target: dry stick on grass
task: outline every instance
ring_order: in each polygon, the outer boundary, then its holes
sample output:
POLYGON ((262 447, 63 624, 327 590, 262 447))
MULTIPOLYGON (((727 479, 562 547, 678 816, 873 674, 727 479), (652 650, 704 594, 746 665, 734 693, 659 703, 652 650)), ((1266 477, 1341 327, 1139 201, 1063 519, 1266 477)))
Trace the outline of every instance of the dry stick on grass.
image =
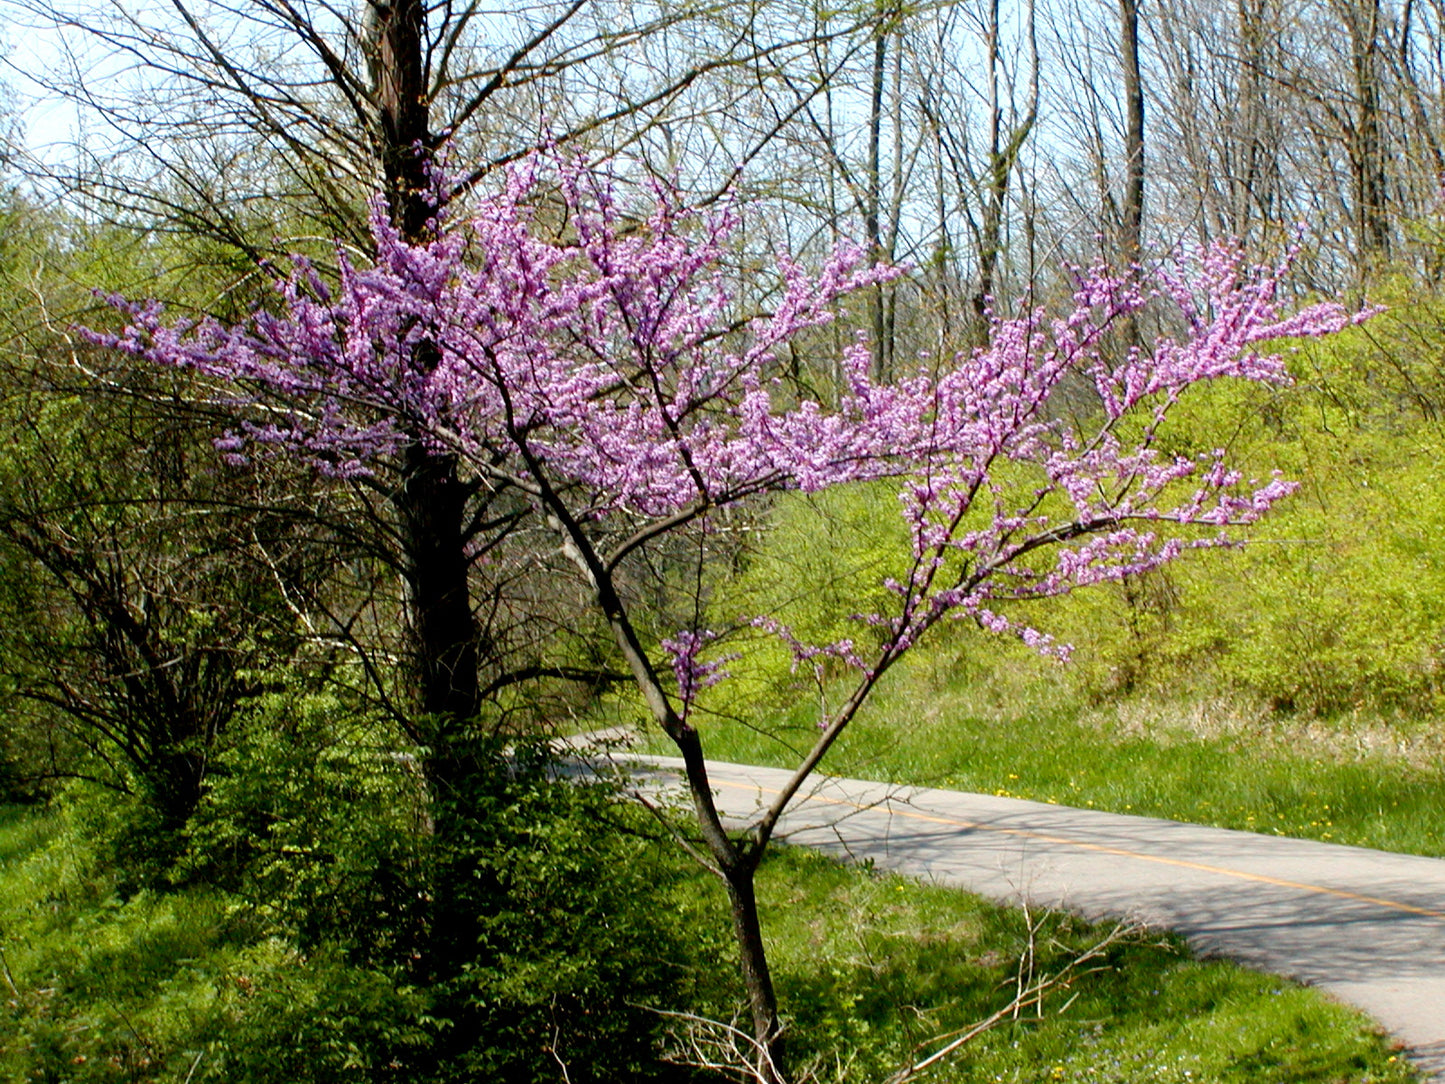
POLYGON ((770 1050, 734 1022, 726 1023, 691 1013, 660 1009, 652 1009, 660 1015, 680 1022, 682 1028, 672 1034, 679 1048, 667 1056, 674 1064, 720 1073, 734 1080, 764 1084, 782 1078, 778 1066, 773 1062, 770 1050))
MULTIPOLYGON (((1045 974, 1035 980, 1033 973, 1038 922, 1028 918, 1028 942, 1020 961, 1016 993, 1012 1001, 980 1021, 962 1030, 937 1036, 915 1047, 915 1056, 934 1043, 944 1042, 943 1046, 887 1078, 882 1084, 902 1084, 937 1064, 980 1035, 1008 1019, 1017 1019, 1023 1010, 1036 1006, 1041 1017, 1044 996, 1051 991, 1067 987, 1082 976, 1107 969, 1104 965, 1087 966, 1099 960, 1109 947, 1142 929, 1138 924, 1119 924, 1105 936, 1054 974, 1045 974)), ((1073 1002, 1072 996, 1064 1008, 1073 1002)))
MULTIPOLYGON (((1037 938, 1041 920, 1035 919, 1027 900, 1023 900, 1022 908, 1027 934, 1025 949, 1020 955, 1015 978, 1015 997, 1011 1006, 1013 1020, 1017 1020, 1021 1012, 1026 1006, 1024 1001, 1026 994, 1034 985, 1037 938)), ((1040 1016, 1043 1010, 1041 998, 1036 1004, 1040 1016)))
MULTIPOLYGON (((1035 917, 1025 908, 1028 937, 1017 968, 1016 992, 1011 1001, 987 1017, 961 1030, 935 1036, 915 1046, 914 1056, 941 1041, 944 1045, 885 1079, 881 1084, 903 1084, 949 1057, 972 1040, 1006 1020, 1017 1019, 1025 1009, 1036 1008, 1041 1017, 1046 994, 1069 986, 1083 976, 1109 969, 1097 962, 1111 946, 1144 929, 1142 925, 1122 923, 1055 973, 1035 977, 1037 935, 1045 919, 1035 917)), ((668 1057, 673 1063, 718 1073, 743 1082, 762 1082, 777 1078, 778 1069, 752 1035, 735 1025, 686 1012, 652 1009, 660 1015, 681 1023, 681 1028, 673 1033, 679 1048, 668 1057)), ((1074 1002, 1071 996, 1060 1012, 1074 1002)), ((811 1073, 796 1084, 813 1079, 811 1073)))

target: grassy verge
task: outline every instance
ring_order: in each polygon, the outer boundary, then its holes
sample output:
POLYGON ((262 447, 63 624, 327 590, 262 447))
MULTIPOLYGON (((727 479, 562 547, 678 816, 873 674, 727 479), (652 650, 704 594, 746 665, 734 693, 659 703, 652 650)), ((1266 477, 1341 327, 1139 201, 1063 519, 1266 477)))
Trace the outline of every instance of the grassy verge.
MULTIPOLYGON (((0 922, 9 988, 0 1018, 0 1078, 8 1082, 213 1080, 235 1045, 264 1038, 274 1052, 298 1044, 355 1044, 353 1055, 316 1080, 359 1081, 387 1078, 368 1062, 365 1020, 323 1036, 309 1033, 304 998, 315 962, 273 939, 251 937, 229 900, 215 893, 189 890, 117 900, 68 861, 65 830, 53 819, 27 811, 0 816, 0 922), (250 1017, 275 1010, 285 998, 295 1034, 257 1025, 250 1017)), ((1054 974, 1109 933, 1063 916, 1026 916, 958 893, 841 866, 813 854, 782 850, 766 864, 760 881, 780 993, 790 1019, 790 1060, 816 1080, 873 1082, 937 1047, 945 1036, 1007 1005, 1020 979, 1054 974)), ((1192 961, 1174 939, 1137 933, 1114 942, 1073 981, 965 1046, 921 1079, 959 1081, 1303 1082, 1367 1084, 1411 1081, 1408 1067, 1360 1017, 1308 990, 1222 963, 1192 961)), ((725 1021, 735 1009, 735 992, 720 893, 701 873, 680 879, 656 905, 674 909, 698 934, 693 960, 701 1015, 725 1021)), ((233 1084, 253 1077, 221 1076, 233 1084)))
MULTIPOLYGON (((1132 699, 1093 707, 1073 691, 1066 674, 1024 659, 1012 674, 1006 665, 982 675, 961 658, 937 651, 919 654, 893 673, 822 765, 831 774, 991 793, 1424 855, 1445 856, 1438 811, 1445 800, 1445 747, 1436 720, 1348 718, 1331 722, 1278 716, 1219 698, 1132 699)), ((702 720, 706 752, 712 758, 792 767, 814 734, 814 693, 800 686, 791 713, 746 721, 720 716, 702 720)))
MULTIPOLYGON (((765 865, 759 882, 782 1001, 792 1019, 792 1052, 821 1079, 876 1082, 944 1045, 946 1037, 984 1018, 1009 1002, 1019 985, 1059 971, 1111 932, 1059 914, 1028 915, 960 893, 836 864, 813 853, 782 849, 765 865)), ((1111 944, 1071 982, 1047 992, 1041 1005, 1011 1015, 918 1079, 975 1082, 1097 1081, 1102 1082, 1357 1082, 1413 1079, 1409 1071, 1359 1016, 1312 991, 1220 961, 1198 961, 1173 937, 1134 932, 1111 944)))

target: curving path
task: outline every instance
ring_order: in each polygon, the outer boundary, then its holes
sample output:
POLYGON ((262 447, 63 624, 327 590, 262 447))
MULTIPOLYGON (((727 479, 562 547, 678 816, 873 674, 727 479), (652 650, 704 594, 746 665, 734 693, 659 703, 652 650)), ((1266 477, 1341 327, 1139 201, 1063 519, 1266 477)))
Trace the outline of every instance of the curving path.
MULTIPOLYGON (((977 794, 820 777, 795 800, 780 827, 780 838, 1007 902, 1027 901, 1097 919, 1126 917, 1181 933, 1198 954, 1220 956, 1311 984, 1369 1013, 1404 1044, 1411 1059, 1435 1081, 1445 1082, 1445 861, 977 794)), ((782 770, 714 762, 708 764, 721 810, 731 819, 745 819, 788 778, 782 770)), ((675 778, 680 759, 626 757, 635 780, 675 778)))

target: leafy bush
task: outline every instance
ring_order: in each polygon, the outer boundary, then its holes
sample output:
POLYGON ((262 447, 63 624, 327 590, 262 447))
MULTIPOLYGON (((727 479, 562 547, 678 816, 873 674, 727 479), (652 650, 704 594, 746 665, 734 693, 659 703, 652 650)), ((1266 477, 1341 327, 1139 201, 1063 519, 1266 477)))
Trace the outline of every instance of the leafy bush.
POLYGON ((259 703, 219 750, 205 799, 183 836, 186 850, 163 877, 138 886, 117 844, 138 832, 144 805, 76 793, 54 838, 5 871, 0 930, 20 996, 0 1026, 0 1079, 259 1082, 555 1080, 563 1062, 573 1081, 633 1081, 669 1076, 657 1063, 658 1008, 685 1005, 697 971, 717 970, 717 958, 700 960, 668 889, 686 870, 609 789, 553 778, 546 750, 479 746, 459 780, 466 800, 427 795, 413 756, 396 752, 383 723, 366 724, 332 697, 279 695, 259 703))
POLYGON ((273 943, 258 946, 230 978, 237 991, 230 997, 232 1019, 211 1044, 214 1055, 197 1079, 252 1084, 292 1084, 296 1082, 415 1081, 414 1066, 426 1058, 433 1032, 428 993, 377 970, 351 965, 330 949, 309 957, 273 943))
MULTIPOLYGON (((1043 628, 1077 649, 1066 671, 966 625, 939 636, 940 657, 962 658, 981 680, 1019 670, 1063 682, 1096 699, 1160 692, 1229 690, 1281 710, 1328 716, 1363 710, 1433 714, 1445 706, 1445 521, 1445 483, 1435 465, 1445 451, 1445 368, 1437 361, 1445 330, 1445 307, 1427 301, 1403 303, 1379 320, 1295 355, 1296 386, 1284 390, 1233 382, 1193 389, 1177 409, 1161 442, 1161 453, 1194 457, 1219 447, 1262 477, 1274 466, 1300 483, 1299 492, 1254 528, 1245 548, 1193 559, 1054 602, 1043 628)), ((857 599, 860 610, 889 570, 880 564, 897 511, 889 503, 861 489, 817 499, 787 498, 739 575, 716 589, 710 619, 724 622, 742 597, 754 611, 767 607, 813 642, 860 634, 856 625, 821 623, 822 614, 848 612, 839 599, 857 599)), ((707 703, 732 716, 804 726, 812 712, 804 701, 822 692, 811 674, 795 674, 783 648, 763 643, 771 680, 755 688, 718 686, 707 703)))
POLYGON ((383 721, 368 719, 332 695, 280 693, 259 700, 231 736, 213 771, 205 801, 188 827, 188 852, 173 874, 178 883, 215 884, 249 901, 277 932, 306 952, 322 945, 342 946, 350 962, 387 968, 401 967, 417 953, 424 922, 421 902, 426 893, 426 795, 413 755, 383 721))
POLYGON ((518 750, 510 758, 481 754, 466 802, 436 809, 435 893, 430 929, 437 997, 433 1012, 443 1023, 438 1036, 436 1079, 460 1084, 477 1080, 537 1081, 557 1079, 562 1064, 572 1082, 676 1078, 657 1064, 655 1040, 662 1018, 653 1010, 687 1003, 689 962, 697 957, 692 933, 667 906, 668 886, 679 877, 678 867, 637 819, 639 811, 614 804, 606 787, 550 778, 544 751, 518 750))
POLYGON ((1331 354, 1321 349, 1297 360, 1300 384, 1284 393, 1224 387, 1196 398, 1176 439, 1177 452, 1233 442, 1302 483, 1299 492, 1258 527, 1245 549, 1189 562, 1062 604, 1053 629, 1077 646, 1076 680, 1098 697, 1151 689, 1223 685, 1287 711, 1334 715, 1359 709, 1434 712, 1441 708, 1445 677, 1445 553, 1437 543, 1445 527, 1445 487, 1434 464, 1445 447, 1445 437, 1421 419, 1414 425, 1391 393, 1361 377, 1362 357, 1378 356, 1380 347, 1356 332, 1331 354))

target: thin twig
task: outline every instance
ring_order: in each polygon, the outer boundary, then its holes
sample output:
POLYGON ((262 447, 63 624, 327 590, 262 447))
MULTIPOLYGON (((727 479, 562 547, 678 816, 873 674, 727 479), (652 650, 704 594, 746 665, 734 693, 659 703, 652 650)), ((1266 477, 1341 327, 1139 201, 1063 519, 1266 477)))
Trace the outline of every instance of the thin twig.
POLYGON ((0 967, 7 985, 18 1003, 24 1000, 14 978, 4 951, 3 942, 0 942, 0 967))
POLYGON ((553 1022, 553 1034, 552 1041, 547 1050, 559 1066, 564 1084, 572 1084, 568 1066, 566 1062, 561 1058, 557 1048, 561 1038, 561 1029, 556 1020, 556 1004, 557 998, 554 993, 551 1007, 553 1022))
POLYGON ((769 1084, 784 1079, 768 1048, 734 1023, 727 1023, 687 1012, 646 1007, 659 1015, 684 1022, 684 1032, 676 1036, 684 1046, 670 1059, 677 1064, 728 1074, 738 1080, 769 1084))
MULTIPOLYGON (((975 1038, 1009 1018, 1017 1019, 1020 1011, 1037 1006, 1041 1015, 1044 996, 1053 989, 1067 986, 1081 976, 1103 969, 1099 967, 1088 968, 1084 966, 1098 959, 1107 948, 1138 930, 1139 926, 1121 924, 1055 974, 1046 975, 1019 988, 1014 998, 1007 1004, 985 1018, 961 1031, 937 1036, 920 1045, 916 1050, 945 1039, 950 1040, 929 1055, 886 1078, 883 1084, 902 1084, 944 1059, 975 1038)), ((1020 961, 1019 976, 1023 975, 1026 967, 1032 977, 1037 924, 1029 920, 1029 940, 1020 961)), ((1076 998, 1077 994, 1067 1000, 1060 1012, 1069 1007, 1076 998)))

